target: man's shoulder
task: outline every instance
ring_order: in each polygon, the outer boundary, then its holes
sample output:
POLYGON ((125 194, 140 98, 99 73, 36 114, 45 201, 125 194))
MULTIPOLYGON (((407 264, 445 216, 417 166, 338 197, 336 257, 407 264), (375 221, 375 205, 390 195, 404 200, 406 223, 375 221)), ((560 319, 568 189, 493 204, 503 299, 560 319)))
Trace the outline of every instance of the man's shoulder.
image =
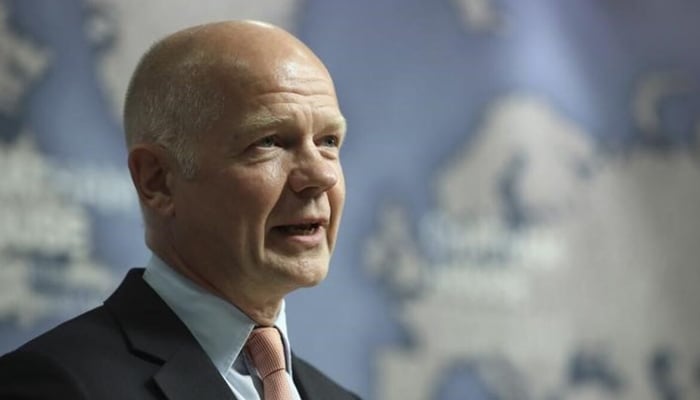
POLYGON ((295 383, 299 391, 302 398, 329 398, 341 400, 346 399, 361 399, 357 395, 349 391, 341 386, 322 372, 304 360, 293 354, 293 371, 295 383))
POLYGON ((42 398, 50 391, 57 393, 55 398, 82 398, 83 377, 89 376, 96 377, 105 374, 104 362, 113 363, 125 354, 126 345, 119 332, 118 326, 105 308, 100 306, 61 324, 31 340, 17 349, 0 357, 0 398, 4 396, 22 398, 42 398))
POLYGON ((130 318, 123 316, 124 310, 128 312, 143 300, 143 295, 139 293, 146 286, 140 279, 143 270, 131 270, 118 289, 103 304, 96 307, 64 322, 36 337, 0 359, 1 362, 13 353, 16 358, 18 354, 31 355, 40 355, 59 361, 63 364, 71 366, 83 365, 87 368, 91 367, 95 359, 104 360, 108 358, 117 359, 122 355, 128 355, 132 350, 124 330, 124 322, 130 318), (116 296, 119 300, 113 301, 116 296), (135 298, 130 298, 133 293, 135 298), (123 307, 126 302, 130 303, 123 307))
POLYGON ((104 306, 99 306, 73 318, 63 322, 29 341, 17 349, 19 351, 25 351, 40 352, 49 350, 53 351, 74 352, 83 352, 87 350, 112 336, 116 336, 118 328, 113 318, 105 308, 104 306))
POLYGON ((144 398, 161 398, 153 377, 162 365, 162 359, 156 357, 134 344, 133 339, 151 339, 155 346, 161 343, 156 334, 173 327, 159 323, 169 321, 165 306, 157 302, 141 279, 142 271, 132 270, 116 291, 101 305, 55 327, 0 358, 0 399, 98 398, 103 399, 144 398))
POLYGON ((0 358, 0 366, 11 364, 15 367, 19 363, 31 364, 32 359, 42 363, 51 360, 67 368, 90 371, 106 359, 115 357, 128 352, 127 345, 124 340, 117 323, 104 306, 100 306, 71 319, 66 321, 29 341, 15 350, 0 358))

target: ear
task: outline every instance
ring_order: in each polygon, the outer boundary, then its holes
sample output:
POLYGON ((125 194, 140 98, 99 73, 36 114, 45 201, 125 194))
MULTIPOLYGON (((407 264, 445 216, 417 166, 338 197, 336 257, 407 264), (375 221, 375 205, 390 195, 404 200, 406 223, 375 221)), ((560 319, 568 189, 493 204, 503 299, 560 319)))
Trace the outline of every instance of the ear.
POLYGON ((128 159, 128 165, 133 183, 138 194, 142 206, 148 209, 155 214, 165 217, 174 215, 175 208, 172 193, 172 177, 173 170, 171 167, 170 158, 164 149, 154 145, 146 144, 140 144, 130 148, 128 159))

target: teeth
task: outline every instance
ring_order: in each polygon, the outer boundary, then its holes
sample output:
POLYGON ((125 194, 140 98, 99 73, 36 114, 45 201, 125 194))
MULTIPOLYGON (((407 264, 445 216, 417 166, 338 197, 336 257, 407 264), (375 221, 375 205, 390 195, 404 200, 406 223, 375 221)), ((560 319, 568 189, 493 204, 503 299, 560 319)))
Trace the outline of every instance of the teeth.
POLYGON ((283 227, 283 229, 287 232, 291 234, 311 234, 316 230, 317 226, 317 224, 306 224, 302 225, 291 225, 283 227))

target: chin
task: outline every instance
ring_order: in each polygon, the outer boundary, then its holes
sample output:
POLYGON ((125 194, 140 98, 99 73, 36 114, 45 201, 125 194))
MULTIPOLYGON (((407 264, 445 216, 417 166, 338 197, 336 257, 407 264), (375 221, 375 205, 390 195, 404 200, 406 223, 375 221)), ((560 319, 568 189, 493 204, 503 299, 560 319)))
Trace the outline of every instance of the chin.
POLYGON ((289 274, 288 279, 294 282, 294 285, 298 287, 312 287, 317 285, 323 281, 327 275, 328 271, 328 261, 320 261, 314 260, 307 262, 303 262, 295 266, 288 270, 289 274))

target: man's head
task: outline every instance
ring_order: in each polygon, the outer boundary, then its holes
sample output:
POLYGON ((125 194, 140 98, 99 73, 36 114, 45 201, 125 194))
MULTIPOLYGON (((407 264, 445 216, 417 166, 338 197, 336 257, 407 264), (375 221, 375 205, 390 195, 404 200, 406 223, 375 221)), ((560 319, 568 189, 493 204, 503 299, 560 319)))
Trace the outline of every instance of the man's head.
POLYGON ((316 284, 325 277, 330 256, 334 246, 345 195, 344 181, 339 159, 339 149, 345 134, 345 122, 339 109, 332 80, 322 63, 305 45, 282 29, 256 22, 224 22, 195 27, 173 34, 155 45, 143 58, 135 72, 128 90, 124 115, 130 170, 144 213, 149 247, 169 264, 199 284, 237 305, 260 323, 270 322, 283 296, 293 289, 316 284))

